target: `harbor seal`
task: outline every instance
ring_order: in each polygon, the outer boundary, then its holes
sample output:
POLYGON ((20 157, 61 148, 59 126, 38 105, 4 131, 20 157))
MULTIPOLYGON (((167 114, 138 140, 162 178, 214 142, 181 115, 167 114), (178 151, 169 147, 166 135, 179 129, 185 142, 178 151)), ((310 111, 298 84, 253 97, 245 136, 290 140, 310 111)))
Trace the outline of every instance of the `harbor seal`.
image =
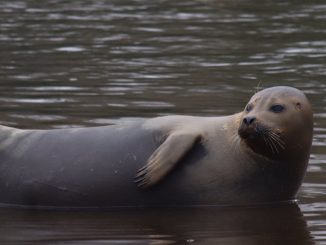
POLYGON ((243 205, 289 201, 294 200, 306 170, 312 141, 313 117, 310 104, 305 95, 295 88, 282 86, 264 89, 253 96, 245 107, 244 111, 230 116, 212 117, 178 116, 167 116, 141 120, 130 123, 98 127, 44 130, 24 130, 1 126, 0 131, 0 202, 4 204, 37 207, 74 208, 180 206, 209 205, 243 205))

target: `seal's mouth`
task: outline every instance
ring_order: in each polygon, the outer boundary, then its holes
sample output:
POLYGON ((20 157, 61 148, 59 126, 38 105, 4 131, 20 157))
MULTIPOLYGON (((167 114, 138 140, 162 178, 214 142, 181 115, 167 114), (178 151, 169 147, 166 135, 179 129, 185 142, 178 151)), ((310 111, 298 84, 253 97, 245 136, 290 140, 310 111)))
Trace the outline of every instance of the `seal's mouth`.
POLYGON ((243 120, 238 129, 238 133, 241 139, 243 139, 254 151, 264 153, 268 152, 268 155, 275 155, 273 156, 279 155, 281 151, 285 150, 285 144, 282 138, 280 133, 273 129, 261 123, 256 120, 250 124, 243 120))
POLYGON ((243 139, 245 140, 247 139, 252 140, 260 136, 260 131, 258 127, 257 128, 257 123, 254 125, 252 125, 248 126, 243 123, 242 123, 239 128, 238 131, 239 136, 243 139))
POLYGON ((238 131, 239 136, 243 139, 246 140, 253 140, 262 137, 265 131, 266 131, 266 127, 260 123, 255 119, 256 120, 250 119, 244 119, 240 125, 238 131), (251 122, 248 121, 252 120, 251 121, 251 122))

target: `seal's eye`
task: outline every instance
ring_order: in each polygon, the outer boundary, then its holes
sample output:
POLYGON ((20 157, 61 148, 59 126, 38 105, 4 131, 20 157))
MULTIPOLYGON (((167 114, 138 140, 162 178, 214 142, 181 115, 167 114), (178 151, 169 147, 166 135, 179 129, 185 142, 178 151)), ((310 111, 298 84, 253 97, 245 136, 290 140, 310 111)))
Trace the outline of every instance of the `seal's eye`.
POLYGON ((251 104, 249 104, 247 105, 245 110, 247 111, 245 112, 249 112, 253 109, 253 105, 251 104))
POLYGON ((285 109, 285 107, 281 105, 273 105, 272 107, 271 105, 270 111, 274 112, 275 113, 280 113, 284 111, 285 109))

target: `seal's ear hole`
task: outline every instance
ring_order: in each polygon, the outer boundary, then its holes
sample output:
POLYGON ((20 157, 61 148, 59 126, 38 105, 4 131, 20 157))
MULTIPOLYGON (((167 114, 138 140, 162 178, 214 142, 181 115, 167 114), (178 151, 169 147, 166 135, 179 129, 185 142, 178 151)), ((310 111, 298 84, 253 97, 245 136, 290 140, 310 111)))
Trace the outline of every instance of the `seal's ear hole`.
POLYGON ((301 110, 302 108, 302 106, 300 102, 297 102, 296 104, 296 108, 297 110, 301 110))

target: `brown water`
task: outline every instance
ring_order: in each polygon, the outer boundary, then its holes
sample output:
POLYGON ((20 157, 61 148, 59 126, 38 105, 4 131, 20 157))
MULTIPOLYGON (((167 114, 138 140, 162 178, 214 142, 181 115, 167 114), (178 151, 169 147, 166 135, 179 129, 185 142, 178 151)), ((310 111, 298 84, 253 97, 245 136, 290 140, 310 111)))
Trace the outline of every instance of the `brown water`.
POLYGON ((103 125, 123 120, 171 114, 206 115, 224 115, 240 111, 257 86, 290 85, 303 90, 312 102, 315 114, 315 134, 308 172, 299 196, 299 211, 295 205, 242 208, 215 209, 141 210, 94 212, 43 212, 0 209, 0 244, 220 244, 326 244, 326 75, 326 5, 322 1, 228 0, 181 0, 177 1, 163 0, 150 1, 136 0, 97 0, 79 1, 57 0, 1 0, 0 5, 0 123, 23 128, 52 128, 103 125))

